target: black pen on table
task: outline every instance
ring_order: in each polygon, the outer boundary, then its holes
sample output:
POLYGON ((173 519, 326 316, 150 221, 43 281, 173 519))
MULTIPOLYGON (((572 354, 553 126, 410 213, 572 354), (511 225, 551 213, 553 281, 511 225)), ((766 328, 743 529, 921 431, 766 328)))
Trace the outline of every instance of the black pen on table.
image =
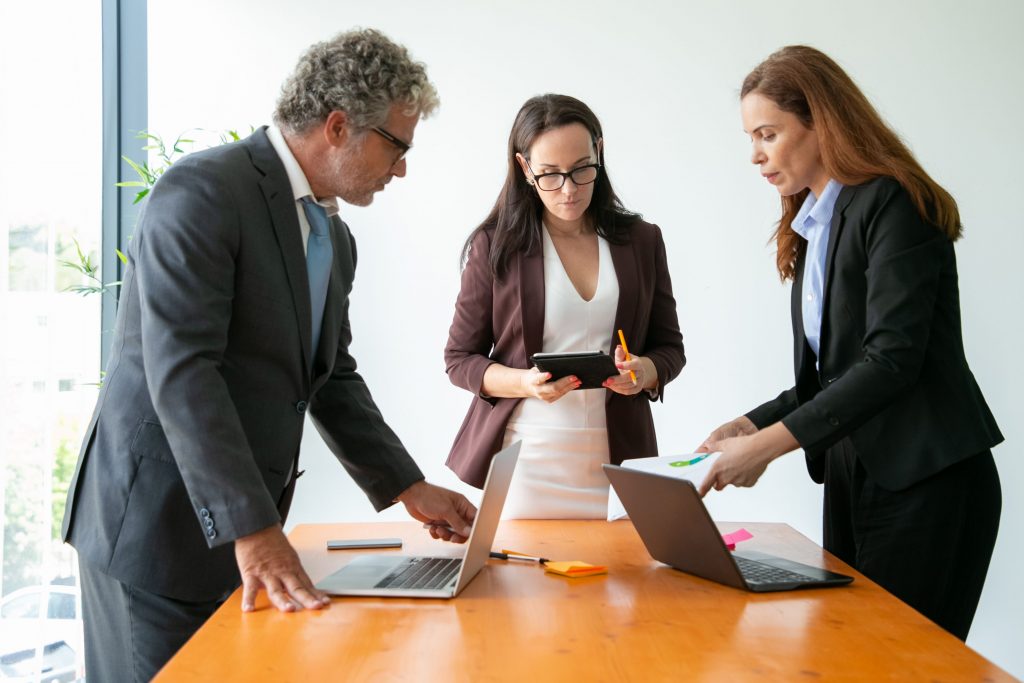
POLYGON ((536 557, 514 552, 513 551, 503 550, 502 552, 492 551, 488 554, 491 558, 505 560, 518 560, 541 563, 542 564, 550 561, 546 558, 536 557))
MULTIPOLYGON (((491 558, 505 560, 520 560, 524 561, 537 562, 542 564, 549 561, 547 558, 542 558, 506 550, 501 552, 495 551, 490 551, 489 555, 491 558)), ((445 524, 431 523, 424 523, 422 527, 426 529, 435 528, 445 529, 451 533, 456 533, 451 527, 445 524)))

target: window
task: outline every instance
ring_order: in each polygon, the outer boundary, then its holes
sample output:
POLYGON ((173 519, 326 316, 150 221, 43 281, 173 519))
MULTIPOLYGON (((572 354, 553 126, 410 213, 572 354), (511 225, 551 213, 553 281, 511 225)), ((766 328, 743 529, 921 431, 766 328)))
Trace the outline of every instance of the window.
POLYGON ((37 591, 19 597, 4 605, 0 615, 4 619, 33 619, 38 618, 40 611, 40 593, 37 591))
POLYGON ((97 261, 100 252, 102 169, 102 3, 57 0, 46 3, 4 3, 0 12, 0 147, 3 151, 0 178, 0 330, 0 508, 3 520, 0 550, 0 627, 3 631, 39 634, 35 643, 0 638, 0 677, 51 671, 64 681, 63 667, 81 668, 81 623, 78 617, 77 561, 71 548, 59 541, 65 498, 84 430, 96 400, 100 371, 100 295, 83 296, 68 289, 85 283, 81 274, 61 263, 77 259, 78 248, 97 261), (37 619, 38 627, 18 626, 13 620, 37 619))
POLYGON ((75 596, 71 593, 50 593, 47 613, 47 619, 75 619, 77 614, 75 596))

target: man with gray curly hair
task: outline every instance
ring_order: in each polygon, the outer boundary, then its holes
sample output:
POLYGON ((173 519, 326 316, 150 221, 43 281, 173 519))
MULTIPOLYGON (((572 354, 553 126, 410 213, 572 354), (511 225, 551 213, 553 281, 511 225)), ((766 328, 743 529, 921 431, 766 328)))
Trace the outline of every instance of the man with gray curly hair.
POLYGON ((274 117, 275 123, 296 135, 325 120, 332 110, 345 111, 357 128, 366 130, 384 123, 393 104, 401 105, 406 115, 430 116, 439 104, 438 96, 421 63, 411 61, 407 49, 393 43, 378 31, 373 29, 343 34, 334 40, 312 45, 301 58, 294 72, 284 83, 274 117))
POLYGON ((313 45, 300 59, 296 69, 283 86, 273 118, 297 158, 344 146, 341 135, 357 143, 349 152, 360 154, 385 148, 378 164, 355 173, 348 155, 335 155, 321 174, 327 194, 340 197, 350 204, 365 206, 372 202, 372 194, 383 189, 393 176, 405 176, 405 155, 412 146, 413 131, 420 118, 429 116, 438 106, 437 92, 427 77, 424 65, 411 60, 407 49, 392 42, 378 31, 369 29, 344 33, 332 40, 313 45), (378 144, 370 144, 364 139, 372 134, 378 144))
POLYGON ((310 47, 283 88, 272 125, 240 142, 189 155, 167 170, 152 191, 129 248, 110 363, 69 492, 63 535, 79 552, 88 678, 103 681, 147 681, 241 583, 243 611, 253 610, 260 588, 280 611, 325 607, 330 599, 314 587, 281 529, 298 479, 299 446, 307 412, 327 444, 379 511, 398 501, 437 538, 464 543, 477 510, 460 494, 429 484, 378 409, 348 350, 351 340, 348 308, 356 262, 355 241, 339 214, 338 200, 365 206, 393 177, 403 177, 417 121, 437 108, 437 95, 422 66, 377 30, 355 30, 310 47))

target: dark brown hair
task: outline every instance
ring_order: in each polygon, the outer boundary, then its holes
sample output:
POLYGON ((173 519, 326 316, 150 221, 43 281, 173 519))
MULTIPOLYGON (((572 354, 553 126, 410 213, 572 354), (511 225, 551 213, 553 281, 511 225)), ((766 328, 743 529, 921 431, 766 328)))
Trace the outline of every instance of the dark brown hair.
MULTIPOLYGON (((961 236, 962 230, 958 208, 952 196, 926 173, 897 134, 890 129, 854 82, 837 63, 820 51, 806 46, 787 46, 770 55, 745 78, 740 95, 741 99, 751 93, 761 94, 782 110, 798 117, 804 125, 816 132, 824 167, 830 177, 845 185, 858 185, 881 176, 892 177, 907 191, 921 216, 955 241, 961 236)), ((808 193, 806 189, 794 195, 782 198, 782 216, 773 236, 777 246, 777 267, 783 281, 794 277, 796 260, 804 243, 792 229, 791 224, 808 193)))
MULTIPOLYGON (((513 252, 529 253, 541 245, 541 220, 543 204, 534 187, 528 184, 516 160, 517 152, 529 159, 529 151, 534 141, 545 132, 575 123, 582 124, 588 131, 594 148, 603 137, 600 123, 591 109, 578 99, 566 95, 546 94, 531 98, 519 110, 509 136, 507 152, 507 175, 494 206, 487 217, 470 235, 463 248, 461 261, 466 262, 473 239, 483 230, 494 228, 489 257, 492 272, 497 278, 503 274, 513 252)), ((598 162, 602 167, 595 182, 591 201, 586 213, 598 234, 610 242, 619 244, 627 241, 629 227, 641 217, 625 209, 613 190, 604 162, 603 150, 598 150, 598 162)))

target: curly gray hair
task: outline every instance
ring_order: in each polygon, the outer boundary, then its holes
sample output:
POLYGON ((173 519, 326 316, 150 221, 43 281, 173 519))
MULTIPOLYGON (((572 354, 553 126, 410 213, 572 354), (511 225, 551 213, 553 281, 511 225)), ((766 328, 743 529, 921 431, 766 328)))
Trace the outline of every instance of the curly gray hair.
POLYGON ((285 82, 274 113, 275 122, 290 132, 299 133, 326 119, 330 112, 340 110, 346 113, 356 128, 367 128, 383 124, 393 103, 404 107, 403 114, 427 117, 438 107, 439 99, 434 85, 428 80, 424 64, 412 60, 406 48, 393 42, 375 29, 355 29, 338 35, 330 40, 314 44, 302 55, 293 73, 285 82))

